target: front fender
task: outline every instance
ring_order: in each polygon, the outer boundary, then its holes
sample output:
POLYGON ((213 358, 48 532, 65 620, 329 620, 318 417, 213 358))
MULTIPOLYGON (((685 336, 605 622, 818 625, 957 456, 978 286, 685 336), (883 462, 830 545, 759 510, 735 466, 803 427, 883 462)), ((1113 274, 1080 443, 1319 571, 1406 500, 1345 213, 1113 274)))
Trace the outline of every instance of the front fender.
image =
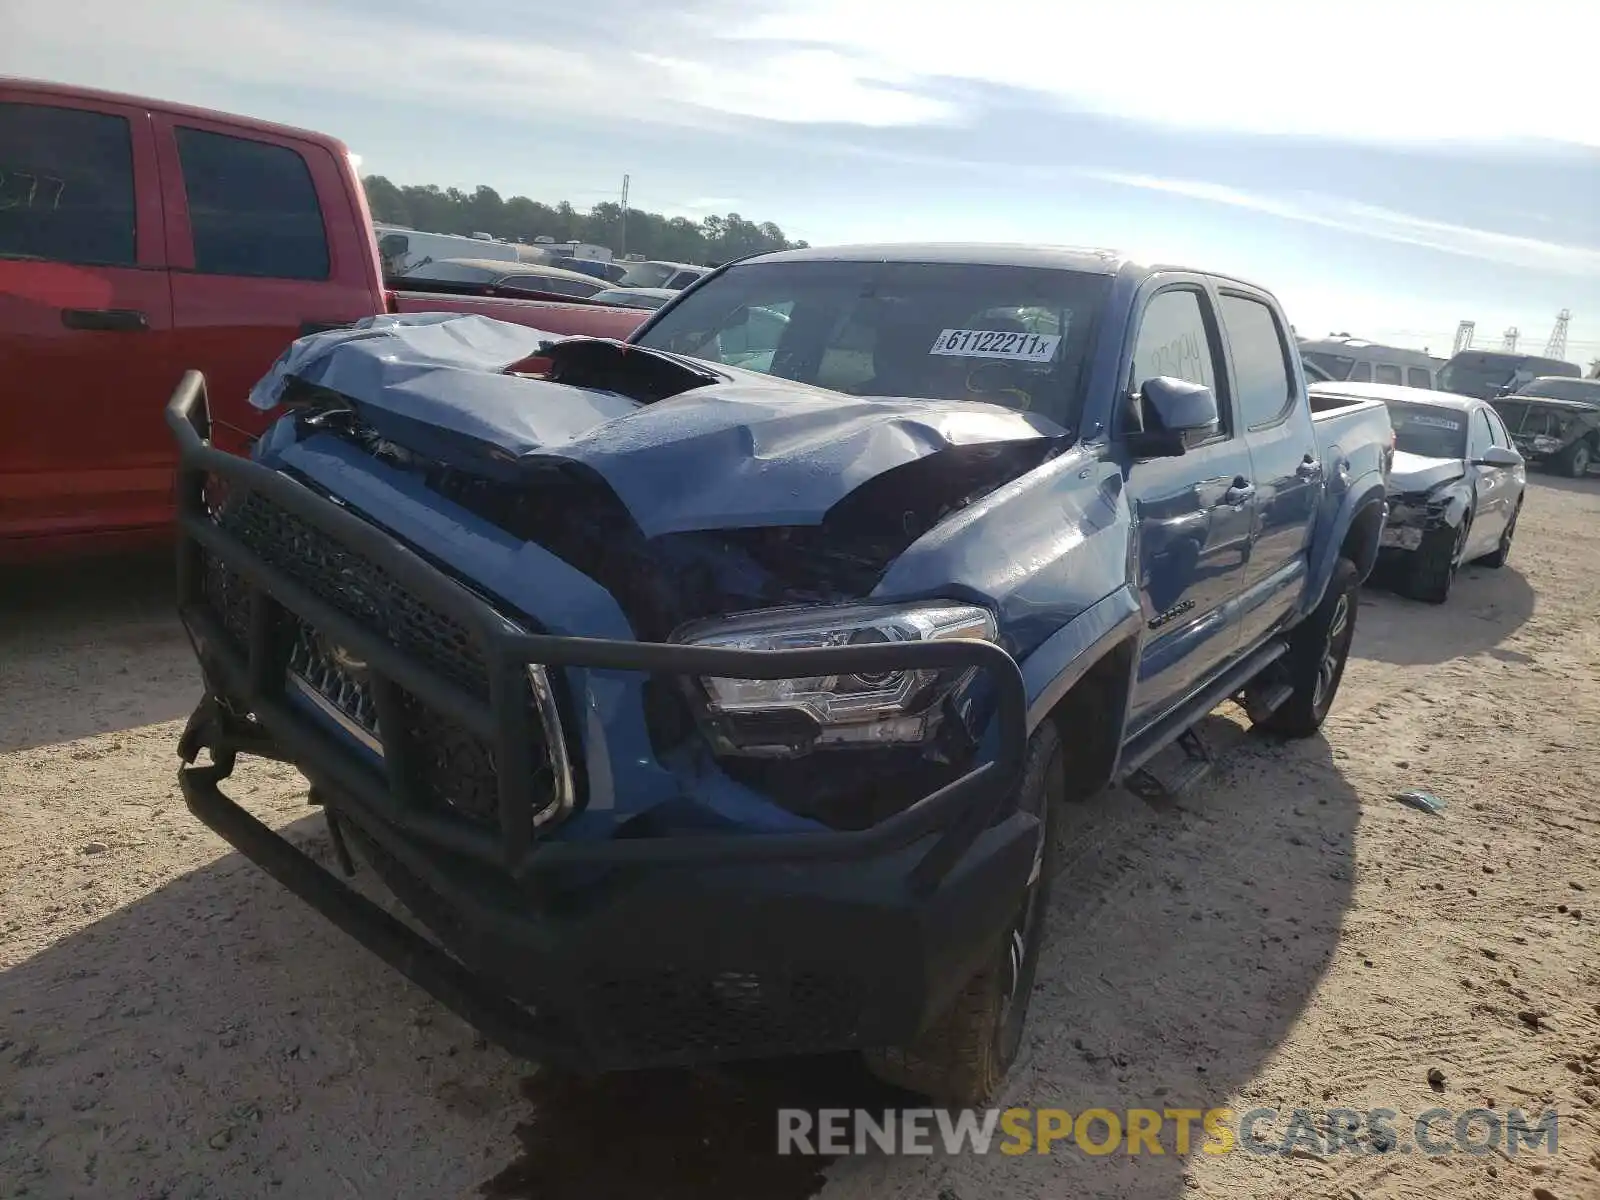
POLYGON ((1096 663, 1117 646, 1140 635, 1143 629, 1142 610, 1139 598, 1132 585, 1124 585, 1088 608, 1037 647, 1021 664, 1027 702, 1027 727, 1030 734, 1096 663))
POLYGON ((1442 498, 1445 502, 1443 516, 1445 524, 1452 529, 1459 529, 1467 518, 1473 499, 1471 488, 1462 481, 1456 481, 1437 492, 1434 498, 1442 498))

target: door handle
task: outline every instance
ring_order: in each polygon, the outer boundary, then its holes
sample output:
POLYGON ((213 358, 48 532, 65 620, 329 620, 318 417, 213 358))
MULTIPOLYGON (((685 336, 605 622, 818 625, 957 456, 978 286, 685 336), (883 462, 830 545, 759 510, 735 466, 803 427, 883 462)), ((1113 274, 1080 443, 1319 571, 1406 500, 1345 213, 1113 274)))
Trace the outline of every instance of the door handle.
POLYGON ((88 309, 66 308, 61 310, 61 323, 68 329, 84 331, 148 331, 149 323, 146 314, 141 311, 129 309, 88 309))
POLYGON ((1321 471, 1321 463, 1308 455, 1296 468, 1296 475, 1308 479, 1317 477, 1321 471))
POLYGON ((1254 497, 1256 491, 1255 486, 1251 483, 1239 480, 1224 493, 1223 500, 1226 505, 1241 506, 1254 497))

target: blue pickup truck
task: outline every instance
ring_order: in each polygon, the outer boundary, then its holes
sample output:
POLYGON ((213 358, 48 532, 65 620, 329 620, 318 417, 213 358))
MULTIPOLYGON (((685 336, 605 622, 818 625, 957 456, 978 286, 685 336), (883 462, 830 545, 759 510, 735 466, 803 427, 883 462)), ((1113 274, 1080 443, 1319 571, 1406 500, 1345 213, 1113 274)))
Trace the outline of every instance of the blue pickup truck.
POLYGON ((472 316, 379 317, 295 342, 254 395, 282 413, 245 460, 213 448, 203 377, 188 373, 167 409, 181 457, 180 606, 208 687, 180 742, 182 790, 193 813, 333 921, 514 1052, 587 1071, 856 1048, 883 1077, 949 1103, 975 1103, 992 1092, 1017 1054, 1043 937, 1059 807, 1143 770, 1220 702, 1238 701, 1254 723, 1289 738, 1315 734, 1335 697, 1354 633, 1357 589, 1377 558, 1393 432, 1381 402, 1309 397, 1289 324, 1271 294, 1235 279, 1085 251, 993 246, 880 246, 772 254, 721 267, 655 314, 627 342, 564 339, 472 316), (292 761, 325 811, 337 864, 353 872, 356 852, 435 936, 417 934, 247 814, 221 788, 240 752, 292 761))

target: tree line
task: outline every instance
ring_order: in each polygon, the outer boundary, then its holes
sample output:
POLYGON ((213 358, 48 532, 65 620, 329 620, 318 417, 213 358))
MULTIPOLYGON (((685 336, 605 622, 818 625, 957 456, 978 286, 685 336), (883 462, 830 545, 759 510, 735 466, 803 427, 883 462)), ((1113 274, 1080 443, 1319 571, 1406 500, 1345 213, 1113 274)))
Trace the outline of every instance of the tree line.
MULTIPOLYGON (((471 192, 434 185, 397 185, 381 175, 368 175, 363 181, 374 220, 435 233, 467 234, 486 232, 497 238, 530 243, 547 236, 558 242, 579 241, 608 247, 615 252, 624 252, 622 205, 608 201, 595 204, 588 212, 580 212, 565 200, 552 206, 520 195, 505 199, 494 189, 482 184, 471 192)), ((790 241, 776 223, 751 221, 736 213, 708 216, 699 222, 628 208, 625 251, 648 258, 702 264, 716 264, 751 254, 807 246, 806 241, 790 241)))

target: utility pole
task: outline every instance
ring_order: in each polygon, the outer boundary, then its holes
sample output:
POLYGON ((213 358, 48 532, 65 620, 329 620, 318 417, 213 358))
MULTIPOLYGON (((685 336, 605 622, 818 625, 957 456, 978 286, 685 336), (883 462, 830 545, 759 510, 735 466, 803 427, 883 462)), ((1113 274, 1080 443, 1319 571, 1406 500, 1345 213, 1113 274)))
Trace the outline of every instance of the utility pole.
POLYGON ((619 241, 620 245, 619 256, 624 259, 626 258, 627 218, 628 213, 630 176, 624 174, 621 193, 621 227, 619 241))

